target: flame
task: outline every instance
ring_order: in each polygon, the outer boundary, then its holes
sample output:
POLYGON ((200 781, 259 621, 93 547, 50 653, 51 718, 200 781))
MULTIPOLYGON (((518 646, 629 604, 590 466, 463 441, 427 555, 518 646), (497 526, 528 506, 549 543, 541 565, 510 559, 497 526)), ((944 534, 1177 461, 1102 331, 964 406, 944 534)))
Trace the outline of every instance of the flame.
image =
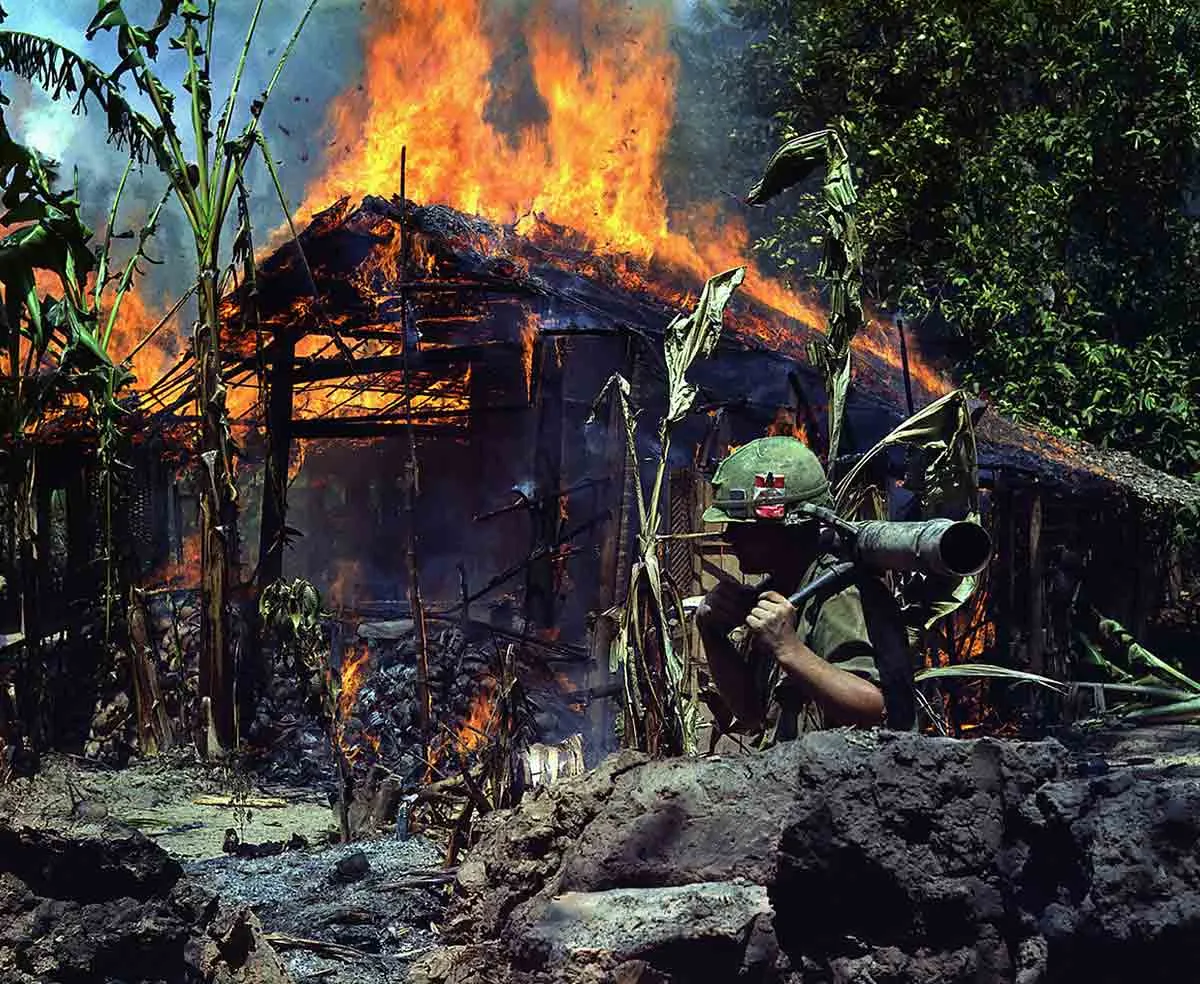
MULTIPOLYGON (((369 674, 369 650, 366 642, 357 642, 345 651, 340 673, 340 682, 337 699, 337 710, 336 733, 339 746, 348 761, 353 762, 363 753, 363 746, 346 735, 346 723, 352 716, 359 693, 369 674)), ((380 746, 379 738, 363 729, 358 736, 377 753, 380 746)))
POLYGON ((289 459, 287 480, 290 485, 297 478, 303 467, 307 457, 309 441, 305 439, 297 439, 292 442, 289 459))
POLYGON ((339 608, 348 607, 358 596, 362 587, 363 575, 361 562, 357 560, 342 560, 334 560, 334 577, 329 588, 329 597, 333 605, 339 608))
POLYGON ((527 399, 532 399, 533 393, 533 363, 535 346, 540 326, 540 321, 536 313, 531 310, 526 310, 520 329, 520 337, 522 357, 522 363, 525 375, 527 390, 527 399))
MULTIPOLYGON (((799 293, 763 275, 748 257, 751 243, 744 223, 711 203, 670 219, 660 175, 674 110, 677 63, 670 49, 666 11, 582 0, 573 24, 548 0, 538 0, 521 24, 513 14, 509 33, 523 35, 531 80, 544 108, 544 117, 510 135, 495 122, 497 100, 515 85, 492 85, 500 51, 486 29, 482 0, 369 0, 363 82, 337 99, 327 117, 333 135, 324 173, 309 186, 299 214, 304 221, 342 197, 389 196, 399 191, 401 147, 408 146, 407 187, 415 197, 514 224, 519 235, 542 236, 547 222, 570 228, 585 239, 590 250, 678 267, 700 282, 720 270, 747 265, 743 293, 816 331, 826 331, 827 317, 816 295, 799 293)), ((778 350, 804 357, 804 340, 784 323, 742 317, 740 327, 778 350)), ((855 340, 853 348, 899 368, 899 348, 882 322, 874 319, 855 340)), ((615 272, 623 287, 652 292, 679 306, 695 298, 661 287, 643 265, 616 263, 615 272)), ((942 395, 951 385, 913 347, 909 360, 912 377, 932 395, 942 395)))
POLYGON ((981 588, 960 608, 950 616, 955 641, 953 653, 947 651, 945 641, 940 638, 925 654, 924 663, 926 667, 943 666, 980 660, 995 644, 997 639, 997 628, 989 610, 990 596, 987 588, 981 588))
POLYGON ((337 99, 329 114, 334 146, 325 174, 311 186, 299 213, 304 220, 342 196, 390 195, 399 190, 401 147, 409 146, 407 185, 423 200, 444 202, 464 211, 512 221, 533 211, 592 234, 598 247, 648 256, 666 232, 666 202, 657 174, 672 116, 675 61, 668 48, 666 17, 662 11, 646 12, 583 0, 577 37, 588 38, 586 65, 573 37, 558 29, 550 3, 537 4, 524 27, 533 81, 546 110, 545 121, 525 127, 514 140, 486 118, 497 94, 489 78, 499 54, 486 32, 481 0, 371 0, 363 82, 337 99))
POLYGON ((780 407, 777 411, 774 419, 766 431, 766 436, 790 436, 798 439, 807 445, 810 443, 806 427, 803 421, 799 420, 795 409, 787 407, 780 407))
POLYGON ((978 660, 996 643, 996 626, 989 613, 989 592, 985 589, 980 589, 953 617, 956 637, 961 639, 958 647, 957 662, 966 662, 978 660))
POLYGON ((401 147, 409 146, 407 185, 422 201, 446 203, 462 211, 515 223, 520 234, 530 233, 542 219, 582 232, 593 251, 665 260, 703 279, 715 271, 747 263, 746 294, 819 330, 826 320, 818 303, 762 276, 748 259, 749 238, 744 224, 711 205, 681 219, 681 231, 669 230, 667 203, 659 177, 674 111, 676 61, 670 50, 665 12, 584 0, 579 6, 579 25, 569 32, 554 18, 550 3, 538 3, 523 28, 533 83, 545 108, 545 121, 525 126, 513 140, 490 120, 487 112, 498 94, 489 80, 498 52, 485 30, 480 0, 403 3, 396 0, 373 0, 370 11, 363 83, 338 99, 328 115, 334 138, 325 173, 310 185, 299 215, 306 220, 339 198, 394 194, 398 190, 401 147))
MULTIPOLYGON (((903 367, 897 330, 894 326, 875 316, 870 316, 862 329, 856 335, 852 342, 852 350, 871 354, 893 369, 902 371, 903 367)), ((906 335, 909 374, 912 381, 931 396, 941 396, 954 388, 953 382, 945 374, 928 362, 922 354, 913 334, 909 331, 906 335)))
POLYGON ((365 681, 369 665, 369 652, 365 643, 356 643, 346 652, 340 672, 340 686, 337 701, 339 717, 344 720, 350 715, 356 702, 358 693, 365 681))
POLYGON ((159 323, 163 315, 153 313, 136 288, 126 293, 122 299, 107 351, 114 364, 128 360, 132 352, 131 367, 136 378, 134 386, 142 390, 156 382, 179 360, 181 343, 186 346, 178 318, 162 327, 149 342, 142 344, 159 323))
POLYGON ((149 588, 194 589, 200 586, 201 536, 198 530, 184 536, 179 558, 170 560, 147 576, 143 583, 149 588))
POLYGON ((484 747, 489 741, 490 730, 495 713, 494 690, 493 686, 486 686, 477 693, 473 699, 464 722, 456 734, 457 747, 462 752, 471 752, 484 747))

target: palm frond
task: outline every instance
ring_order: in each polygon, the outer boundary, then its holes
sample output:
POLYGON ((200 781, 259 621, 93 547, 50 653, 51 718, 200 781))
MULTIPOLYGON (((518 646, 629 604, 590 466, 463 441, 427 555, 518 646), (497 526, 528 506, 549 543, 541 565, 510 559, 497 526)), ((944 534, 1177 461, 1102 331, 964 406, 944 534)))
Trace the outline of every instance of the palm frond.
POLYGON ((1070 692, 1070 684, 1041 675, 993 664, 971 663, 949 666, 928 668, 918 671, 914 676, 914 682, 919 683, 933 679, 1003 679, 1018 683, 1029 683, 1038 685, 1065 695, 1070 692))
POLYGON ((110 141, 125 149, 141 163, 157 152, 154 126, 145 116, 133 108, 125 98, 120 85, 94 63, 53 40, 24 32, 4 30, 0 32, 0 70, 9 71, 42 87, 54 100, 70 95, 74 100, 73 112, 87 111, 89 99, 98 104, 105 114, 110 141))

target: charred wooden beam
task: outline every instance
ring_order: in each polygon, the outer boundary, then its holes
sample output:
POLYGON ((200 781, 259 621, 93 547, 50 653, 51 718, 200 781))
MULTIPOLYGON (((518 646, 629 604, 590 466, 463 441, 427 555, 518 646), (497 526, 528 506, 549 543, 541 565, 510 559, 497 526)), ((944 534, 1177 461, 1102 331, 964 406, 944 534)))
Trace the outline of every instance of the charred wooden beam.
MULTIPOLYGON (((405 420, 408 448, 407 466, 403 486, 406 527, 406 556, 408 571, 408 589, 410 606, 417 631, 417 692, 419 704, 419 719, 423 736, 427 740, 431 739, 432 699, 429 683, 428 643, 419 577, 416 507, 420 492, 419 465, 411 396, 411 356, 415 340, 409 336, 408 309, 408 294, 403 289, 400 294, 400 315, 404 340, 402 352, 405 420)), ((401 155, 400 192, 400 271, 402 276, 408 275, 408 231, 405 219, 406 147, 402 147, 401 155)))
POLYGON ((288 469, 293 432, 292 428, 295 336, 287 337, 276 338, 277 355, 266 375, 268 387, 267 410, 268 451, 261 511, 258 582, 262 587, 282 577, 287 507, 286 501, 288 469))
POLYGON ((1044 582, 1045 564, 1042 534, 1043 505, 1040 492, 1035 490, 1031 497, 1029 515, 1028 550, 1029 574, 1028 618, 1029 630, 1029 663, 1031 671, 1041 674, 1045 672, 1044 646, 1045 636, 1044 623, 1045 605, 1044 582))
MULTIPOLYGON (((403 414, 381 416, 377 415, 344 418, 304 419, 294 419, 292 423, 292 436, 296 439, 323 438, 360 438, 404 436, 407 427, 403 414)), ((466 418, 475 414, 520 411, 526 411, 526 406, 487 407, 482 410, 438 410, 416 411, 412 412, 412 420, 421 424, 423 430, 441 426, 453 428, 455 418, 466 418)))
POLYGON ((130 593, 128 620, 131 649, 132 674, 139 748, 142 754, 153 755, 169 750, 174 744, 174 733, 161 691, 156 670, 143 594, 135 587, 130 593))
MULTIPOLYGON (((562 360, 558 340, 538 338, 532 360, 536 375, 533 402, 538 411, 533 451, 533 466, 535 495, 530 501, 532 529, 531 556, 560 539, 561 529, 560 497, 556 494, 561 490, 564 389, 562 360)), ((541 628, 554 628, 557 618, 558 576, 554 557, 547 551, 527 567, 525 598, 525 617, 541 628)))
MULTIPOLYGON (((403 353, 350 360, 332 359, 298 363, 292 370, 292 378, 296 384, 343 378, 349 376, 405 371, 405 358, 403 353)), ((413 352, 408 358, 408 371, 418 372, 447 367, 476 359, 485 358, 497 348, 505 347, 502 342, 489 345, 483 345, 449 349, 438 349, 413 352)))

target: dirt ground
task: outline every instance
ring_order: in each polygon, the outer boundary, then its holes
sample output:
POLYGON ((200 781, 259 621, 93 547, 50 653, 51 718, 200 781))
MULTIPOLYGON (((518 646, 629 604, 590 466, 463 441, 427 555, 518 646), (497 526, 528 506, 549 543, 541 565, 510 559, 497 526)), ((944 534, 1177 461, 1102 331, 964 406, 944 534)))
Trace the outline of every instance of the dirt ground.
POLYGON ((160 758, 135 761, 123 769, 110 769, 74 757, 54 756, 44 759, 38 775, 0 787, 0 820, 11 825, 54 830, 69 836, 103 836, 127 826, 137 828, 178 859, 191 860, 220 857, 227 830, 234 829, 242 843, 285 842, 299 834, 314 848, 337 840, 337 820, 329 804, 315 789, 259 786, 232 768, 208 766, 188 758, 160 758))

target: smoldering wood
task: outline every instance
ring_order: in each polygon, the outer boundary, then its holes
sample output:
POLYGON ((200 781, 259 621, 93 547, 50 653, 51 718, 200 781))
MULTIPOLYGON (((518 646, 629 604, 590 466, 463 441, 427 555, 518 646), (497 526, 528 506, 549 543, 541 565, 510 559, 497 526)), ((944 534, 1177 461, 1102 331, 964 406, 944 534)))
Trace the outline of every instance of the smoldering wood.
POLYGON ((1045 598, 1044 594, 1045 562, 1042 534, 1043 504, 1041 494, 1035 490, 1029 498, 1028 517, 1028 556, 1029 610, 1027 621, 1029 626, 1028 657, 1031 670, 1041 675, 1045 671, 1044 650, 1045 643, 1044 616, 1045 598))
POLYGON ((143 754, 153 755, 172 749, 175 739, 174 730, 166 708, 157 673, 155 656, 149 639, 148 618, 141 592, 131 588, 127 619, 129 627, 134 694, 139 745, 143 754))

